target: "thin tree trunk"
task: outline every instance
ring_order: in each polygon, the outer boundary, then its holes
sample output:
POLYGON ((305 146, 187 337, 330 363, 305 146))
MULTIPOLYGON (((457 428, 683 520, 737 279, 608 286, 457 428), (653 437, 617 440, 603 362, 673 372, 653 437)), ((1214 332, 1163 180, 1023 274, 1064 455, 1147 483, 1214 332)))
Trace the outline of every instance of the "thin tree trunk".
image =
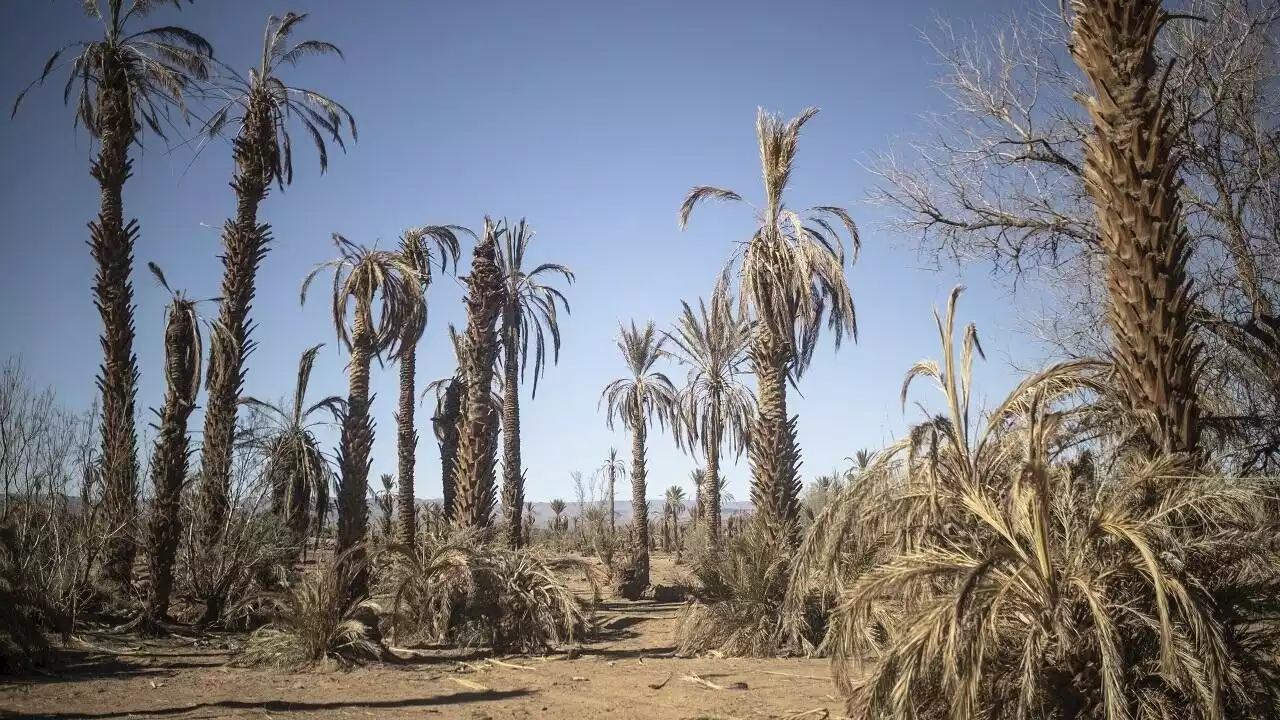
POLYGON ((434 418, 440 450, 442 486, 443 517, 448 523, 454 520, 454 506, 456 491, 456 463, 460 428, 462 421, 462 404, 465 394, 463 378, 460 371, 450 383, 446 390, 440 417, 434 418))
POLYGON ((646 492, 647 471, 646 466, 646 426, 642 414, 632 418, 632 522, 635 532, 634 553, 632 565, 633 578, 640 588, 649 586, 649 568, 650 564, 649 551, 649 525, 646 492))
POLYGON ((611 535, 616 536, 616 503, 615 499, 616 473, 616 466, 611 459, 611 461, 608 473, 610 518, 609 521, 611 535))
POLYGON ((267 197, 271 175, 265 159, 274 147, 274 124, 265 99, 253 94, 246 114, 243 133, 232 142, 236 170, 231 185, 237 196, 236 216, 223 225, 223 270, 217 327, 211 338, 201 464, 202 472, 196 529, 203 548, 214 548, 220 543, 229 510, 230 481, 237 415, 247 370, 246 361, 255 346, 250 337, 253 327, 249 320, 259 267, 267 252, 270 240, 270 227, 257 221, 259 205, 267 197))
POLYGON ((1200 346, 1191 330, 1191 281, 1185 271, 1192 245, 1182 221, 1176 127, 1160 96, 1161 83, 1154 45, 1163 16, 1160 0, 1073 0, 1075 22, 1071 52, 1095 91, 1085 104, 1094 124, 1094 134, 1085 141, 1085 182, 1099 218, 1099 236, 1107 259, 1105 275, 1111 302, 1109 317, 1120 400, 1137 427, 1133 444, 1144 454, 1194 453, 1199 445, 1199 412, 1196 393, 1200 346))
MULTIPOLYGON (((367 503, 370 456, 374 433, 372 421, 369 415, 369 382, 370 364, 373 354, 372 330, 364 320, 365 314, 357 309, 353 325, 347 414, 342 425, 338 460, 341 474, 337 500, 337 533, 336 554, 340 554, 364 541, 368 527, 368 512, 367 503)), ((359 564, 361 568, 351 588, 352 598, 362 598, 368 595, 368 572, 364 565, 364 551, 354 551, 350 557, 351 561, 359 564)))
POLYGON ((467 306, 468 316, 467 339, 465 347, 466 398, 463 408, 463 430, 460 434, 455 474, 454 522, 463 527, 488 527, 491 523, 495 500, 495 465, 497 445, 497 425, 492 399, 493 366, 497 350, 496 324, 501 308, 501 275, 496 263, 496 238, 492 227, 486 227, 484 237, 474 250, 471 275, 467 279, 468 289, 467 306))
POLYGON ((418 436, 415 425, 414 408, 416 393, 416 350, 412 347, 406 347, 399 361, 399 406, 395 417, 397 426, 398 476, 399 487, 397 532, 401 543, 412 544, 416 537, 415 465, 418 436))
POLYGON ((503 320, 504 377, 502 430, 503 442, 503 482, 502 493, 508 546, 514 550, 522 545, 521 517, 524 501, 523 478, 521 472, 521 448, 519 406, 519 367, 520 315, 508 310, 503 320))
POLYGON ((110 534, 104 550, 104 572, 106 580, 127 594, 131 585, 136 551, 135 534, 138 468, 135 405, 139 374, 133 349, 134 335, 132 274, 133 250, 138 233, 137 221, 123 221, 123 186, 132 173, 128 150, 134 136, 133 118, 129 108, 129 87, 123 70, 106 57, 100 91, 100 151, 89 172, 100 184, 100 212, 96 221, 89 223, 91 253, 97 269, 92 293, 104 326, 100 341, 105 355, 98 382, 102 397, 102 462, 104 518, 110 534))
POLYGON ((180 515, 181 491, 189 466, 189 439, 187 427, 199 381, 199 357, 194 341, 194 318, 189 305, 174 303, 165 332, 166 388, 159 435, 156 440, 151 470, 154 492, 149 523, 149 558, 150 584, 144 608, 144 627, 155 633, 167 617, 173 578, 173 565, 181 535, 180 515))
POLYGON ((799 511, 800 482, 798 477, 799 457, 795 433, 795 420, 787 416, 786 393, 787 371, 789 364, 785 346, 775 336, 768 324, 763 322, 758 324, 749 355, 758 384, 758 410, 752 419, 748 458, 753 472, 751 498, 756 510, 757 519, 774 539, 790 542, 796 539, 799 511))

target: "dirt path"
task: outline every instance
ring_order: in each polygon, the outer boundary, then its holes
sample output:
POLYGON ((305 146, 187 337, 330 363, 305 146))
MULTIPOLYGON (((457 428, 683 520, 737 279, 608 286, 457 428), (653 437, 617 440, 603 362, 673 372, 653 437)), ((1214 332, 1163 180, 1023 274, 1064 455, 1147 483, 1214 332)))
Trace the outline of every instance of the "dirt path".
POLYGON ((481 655, 453 651, 402 653, 404 662, 345 671, 290 673, 225 667, 226 643, 171 640, 87 650, 56 677, 32 677, 16 682, 0 682, 0 715, 9 717, 78 718, 212 718, 219 717, 380 718, 425 717, 505 720, 509 718, 607 718, 660 720, 789 718, 811 710, 804 720, 840 715, 826 660, 681 659, 672 657, 671 640, 678 604, 608 602, 599 609, 605 626, 602 637, 571 659, 562 654, 545 658, 503 658, 494 663, 481 655))

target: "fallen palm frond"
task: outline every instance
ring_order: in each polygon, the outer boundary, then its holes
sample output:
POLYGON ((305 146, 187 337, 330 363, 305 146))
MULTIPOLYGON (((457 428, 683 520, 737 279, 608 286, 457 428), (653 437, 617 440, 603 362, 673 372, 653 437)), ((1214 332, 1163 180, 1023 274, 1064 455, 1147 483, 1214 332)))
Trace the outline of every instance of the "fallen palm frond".
POLYGON ((361 566, 364 561, 355 553, 347 551, 305 576, 299 585, 276 600, 272 623, 253 632, 233 663, 244 666, 271 666, 296 669, 331 660, 344 664, 381 659, 384 649, 376 638, 376 628, 356 615, 368 612, 369 604, 352 597, 351 588, 365 568, 361 566))

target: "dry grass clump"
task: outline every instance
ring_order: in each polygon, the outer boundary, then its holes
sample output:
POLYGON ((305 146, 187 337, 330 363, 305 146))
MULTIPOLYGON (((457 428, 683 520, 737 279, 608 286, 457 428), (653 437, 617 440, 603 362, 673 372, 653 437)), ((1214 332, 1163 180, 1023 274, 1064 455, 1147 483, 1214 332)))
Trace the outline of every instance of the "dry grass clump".
POLYGON ((924 423, 874 463, 863 487, 856 482, 819 515, 797 563, 793 591, 826 577, 838 596, 822 648, 831 652, 837 681, 852 717, 1211 718, 1272 716, 1280 703, 1280 665, 1274 652, 1280 639, 1280 555, 1277 551, 1274 487, 1253 479, 1206 476, 1184 457, 1130 461, 1079 430, 1097 407, 1065 403, 1078 392, 1098 388, 1087 364, 1061 365, 1026 380, 985 422, 969 425, 969 366, 980 348, 972 325, 965 331, 958 364, 953 341, 957 292, 953 293, 945 322, 939 318, 945 360, 917 364, 907 378, 926 376, 939 381, 949 412, 924 423))
POLYGON ((582 559, 553 558, 534 548, 511 550, 497 545, 478 532, 463 531, 431 537, 418 549, 395 548, 396 560, 389 567, 393 600, 393 633, 407 633, 429 640, 492 648, 496 652, 533 653, 580 641, 594 630, 593 603, 580 598, 561 575, 566 571, 582 571, 593 588, 597 587, 593 568, 582 559))
POLYGON ((822 618, 810 601, 785 606, 790 574, 790 553, 776 544, 773 538, 787 535, 764 531, 757 520, 747 524, 745 531, 724 541, 720 549, 708 551, 696 560, 693 573, 696 581, 691 591, 695 598, 680 612, 675 633, 678 654, 687 655, 716 651, 730 656, 773 657, 787 650, 782 633, 784 628, 803 628, 799 635, 812 644, 821 632, 822 618))
POLYGON ((276 598, 270 624, 254 631, 234 661, 236 665, 257 667, 268 666, 298 670, 331 660, 343 665, 381 659, 383 649, 376 635, 376 627, 371 627, 360 615, 372 615, 370 606, 360 598, 353 598, 351 590, 356 579, 365 569, 349 550, 304 576, 296 587, 276 598))

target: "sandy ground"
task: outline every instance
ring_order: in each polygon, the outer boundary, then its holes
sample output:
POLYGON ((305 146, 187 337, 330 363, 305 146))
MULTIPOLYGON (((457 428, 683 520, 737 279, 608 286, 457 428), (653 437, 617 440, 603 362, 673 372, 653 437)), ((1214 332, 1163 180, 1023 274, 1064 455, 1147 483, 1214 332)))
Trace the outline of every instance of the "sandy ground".
MULTIPOLYGON (((343 671, 291 673, 225 667, 227 651, 240 637, 207 637, 196 641, 173 638, 152 642, 129 638, 93 638, 96 648, 81 648, 57 675, 0 680, 0 716, 55 718, 205 718, 226 717, 373 718, 428 717, 504 720, 508 718, 608 718, 658 720, 789 718, 812 720, 841 715, 825 660, 780 659, 758 660, 672 657, 672 631, 680 605, 645 602, 605 601, 599 612, 609 627, 576 656, 490 658, 484 653, 449 652, 401 653, 403 661, 343 671)), ((667 558, 654 558, 655 581, 660 582, 673 571, 667 558)))

